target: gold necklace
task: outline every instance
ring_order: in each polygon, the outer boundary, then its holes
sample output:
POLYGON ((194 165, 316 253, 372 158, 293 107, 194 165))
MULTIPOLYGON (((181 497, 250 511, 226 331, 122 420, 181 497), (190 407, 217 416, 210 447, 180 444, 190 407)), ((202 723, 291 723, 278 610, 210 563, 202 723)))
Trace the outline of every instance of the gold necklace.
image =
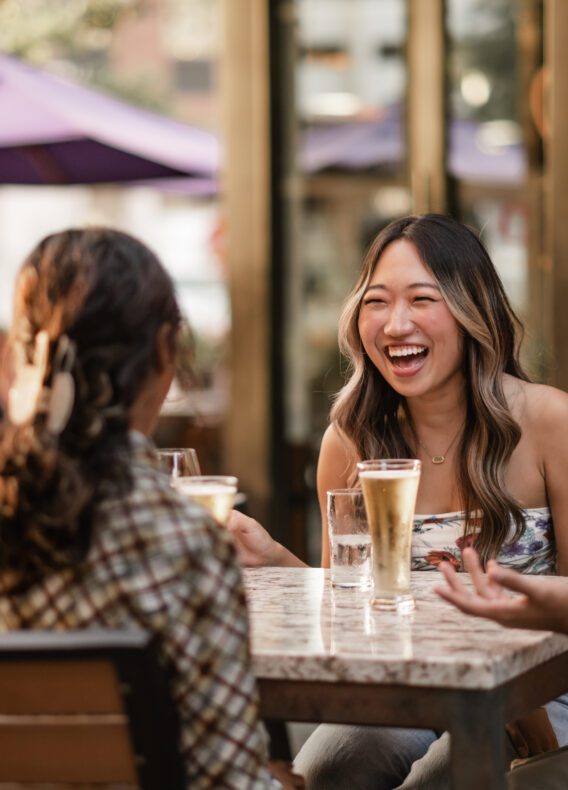
POLYGON ((420 446, 430 458, 432 464, 439 465, 444 463, 449 452, 460 435, 465 423, 462 424, 452 439, 446 450, 443 454, 437 455, 432 456, 428 450, 421 441, 417 434, 415 434, 417 441, 420 446))

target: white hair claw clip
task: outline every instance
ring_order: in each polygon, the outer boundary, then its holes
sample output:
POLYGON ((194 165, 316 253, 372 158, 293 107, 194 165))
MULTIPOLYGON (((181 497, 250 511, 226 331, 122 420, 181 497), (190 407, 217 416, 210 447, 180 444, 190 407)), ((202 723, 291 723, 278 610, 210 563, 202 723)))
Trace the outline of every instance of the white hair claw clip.
POLYGON ((53 375, 47 410, 46 428, 52 435, 58 435, 64 430, 72 413, 75 397, 75 385, 71 370, 75 361, 75 345, 67 335, 62 335, 59 340, 53 363, 53 375))

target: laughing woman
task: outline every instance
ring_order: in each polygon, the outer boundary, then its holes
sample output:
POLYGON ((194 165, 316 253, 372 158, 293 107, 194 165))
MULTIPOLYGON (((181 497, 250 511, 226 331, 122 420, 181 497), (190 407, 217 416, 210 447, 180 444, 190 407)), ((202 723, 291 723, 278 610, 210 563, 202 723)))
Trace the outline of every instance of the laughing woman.
MULTIPOLYGON (((413 456, 423 461, 412 547, 413 569, 432 570, 445 558, 460 570, 462 547, 474 544, 484 562, 491 557, 524 573, 568 573, 568 489, 564 482, 568 463, 568 395, 553 388, 530 383, 519 362, 520 326, 487 252, 473 232, 447 216, 427 215, 396 220, 378 235, 367 254, 359 280, 346 303, 340 324, 340 347, 351 362, 351 376, 335 401, 322 443, 318 467, 318 490, 323 522, 322 566, 329 567, 329 544, 325 512, 326 490, 355 485, 358 459, 413 456)), ((295 763, 305 774, 310 788, 387 790, 401 785, 413 764, 438 737, 426 730, 321 726, 308 740, 295 763)), ((232 527, 245 562, 260 564, 299 564, 298 560, 269 538, 257 525, 235 517, 232 527)), ((568 708, 561 699, 548 705, 548 713, 560 744, 568 743, 568 708)), ((423 787, 434 788, 434 777, 424 776, 423 787)))

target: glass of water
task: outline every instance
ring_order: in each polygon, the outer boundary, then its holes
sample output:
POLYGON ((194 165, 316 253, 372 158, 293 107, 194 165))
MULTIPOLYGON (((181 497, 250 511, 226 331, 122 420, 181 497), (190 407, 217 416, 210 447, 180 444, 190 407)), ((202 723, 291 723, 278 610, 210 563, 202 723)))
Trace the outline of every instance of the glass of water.
POLYGON ((331 563, 331 582, 334 587, 344 588, 369 589, 372 582, 371 543, 363 496, 361 489, 333 489, 327 492, 327 517, 331 563))
POLYGON ((197 475, 201 475, 201 472, 196 450, 192 448, 164 448, 159 450, 157 454, 163 469, 173 479, 197 475))

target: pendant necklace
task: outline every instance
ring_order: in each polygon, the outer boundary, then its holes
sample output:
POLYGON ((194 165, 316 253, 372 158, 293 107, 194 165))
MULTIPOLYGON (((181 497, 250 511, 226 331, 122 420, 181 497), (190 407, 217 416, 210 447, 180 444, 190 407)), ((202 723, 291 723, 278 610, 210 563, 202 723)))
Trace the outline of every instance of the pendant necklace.
POLYGON ((457 440, 461 433, 465 423, 462 424, 452 439, 446 450, 443 454, 435 455, 432 456, 428 450, 424 445, 416 433, 416 438, 420 447, 422 448, 430 459, 432 464, 439 465, 444 463, 449 452, 457 440))

